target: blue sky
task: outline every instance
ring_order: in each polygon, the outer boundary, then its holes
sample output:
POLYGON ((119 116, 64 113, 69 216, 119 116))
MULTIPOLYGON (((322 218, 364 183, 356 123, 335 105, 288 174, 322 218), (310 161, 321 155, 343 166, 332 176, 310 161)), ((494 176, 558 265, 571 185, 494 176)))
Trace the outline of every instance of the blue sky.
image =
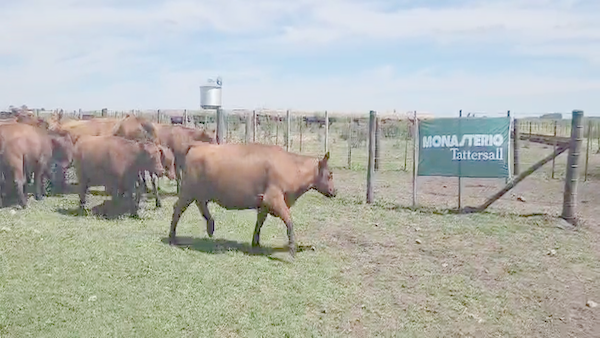
POLYGON ((600 115, 600 19, 600 2, 589 0, 488 0, 484 1, 332 0, 195 0, 53 0, 5 0, 0 3, 0 20, 4 28, 0 33, 0 108, 24 104, 33 107, 76 109, 197 109, 199 105, 199 86, 209 78, 223 76, 223 108, 318 110, 364 113, 369 110, 405 112, 415 110, 442 116, 455 115, 459 109, 494 114, 509 111, 518 116, 556 112, 569 113, 574 109, 583 109, 587 115, 600 115))

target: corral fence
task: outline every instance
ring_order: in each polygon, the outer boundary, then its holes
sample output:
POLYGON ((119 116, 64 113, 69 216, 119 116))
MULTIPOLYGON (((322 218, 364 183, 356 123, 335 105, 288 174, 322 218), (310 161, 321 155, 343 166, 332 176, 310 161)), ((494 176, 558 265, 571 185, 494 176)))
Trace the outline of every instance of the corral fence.
MULTIPOLYGON (((234 143, 254 142, 279 145, 290 151, 321 157, 327 150, 331 153, 330 164, 333 168, 344 169, 357 174, 364 173, 365 185, 352 193, 359 198, 373 204, 376 195, 388 200, 400 200, 399 204, 416 206, 417 184, 423 177, 417 178, 416 173, 419 149, 414 137, 418 132, 419 121, 431 119, 417 114, 376 113, 348 114, 329 112, 302 112, 290 110, 193 110, 111 111, 104 109, 97 111, 85 112, 81 111, 65 112, 64 115, 72 118, 87 119, 94 117, 122 117, 130 112, 160 123, 175 123, 196 127, 216 130, 221 137, 221 142, 234 143), (223 118, 220 129, 218 118, 223 118)), ((515 183, 525 166, 538 165, 533 171, 552 160, 552 178, 567 177, 571 168, 567 164, 562 165, 560 173, 556 170, 555 159, 573 139, 573 119, 511 118, 511 174, 502 183, 515 183), (535 156, 525 155, 533 143, 542 144, 549 148, 549 160, 540 165, 533 162, 535 156)), ((585 140, 585 164, 582 171, 584 180, 588 179, 589 161, 593 154, 600 152, 600 119, 582 118, 582 136, 585 140)), ((461 209, 460 200, 461 180, 455 178, 459 210, 461 209)), ((483 191, 481 195, 488 195, 489 191, 483 191)), ((510 112, 500 114, 510 116, 510 112)), ((464 119, 470 119, 469 113, 464 119)))

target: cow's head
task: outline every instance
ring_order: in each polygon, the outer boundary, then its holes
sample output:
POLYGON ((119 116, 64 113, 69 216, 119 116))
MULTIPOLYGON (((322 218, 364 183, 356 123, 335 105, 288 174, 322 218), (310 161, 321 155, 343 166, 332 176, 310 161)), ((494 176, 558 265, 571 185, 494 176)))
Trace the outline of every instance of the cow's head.
POLYGON ((73 159, 74 149, 74 143, 69 133, 62 131, 57 132, 49 132, 49 136, 51 141, 52 153, 52 158, 57 164, 59 166, 63 168, 67 168, 71 163, 73 159))
POLYGON ((203 142, 216 144, 216 131, 215 129, 207 130, 209 129, 206 129, 202 130, 194 130, 194 134, 192 138, 195 141, 201 141, 203 142))
POLYGON ((159 150, 161 155, 161 162, 166 175, 170 180, 174 180, 176 177, 175 173, 174 160, 174 155, 172 151, 167 147, 161 146, 163 145, 158 145, 159 150))
POLYGON ((162 157, 162 153, 156 144, 152 142, 148 141, 138 142, 140 150, 137 160, 138 166, 139 164, 138 170, 145 170, 151 173, 155 174, 159 177, 162 177, 165 173, 161 157, 162 157))
POLYGON ((324 156, 318 163, 318 171, 313 183, 313 188, 322 194, 327 197, 335 197, 337 193, 337 189, 335 188, 333 179, 333 175, 332 171, 328 168, 328 162, 330 155, 328 151, 324 156))

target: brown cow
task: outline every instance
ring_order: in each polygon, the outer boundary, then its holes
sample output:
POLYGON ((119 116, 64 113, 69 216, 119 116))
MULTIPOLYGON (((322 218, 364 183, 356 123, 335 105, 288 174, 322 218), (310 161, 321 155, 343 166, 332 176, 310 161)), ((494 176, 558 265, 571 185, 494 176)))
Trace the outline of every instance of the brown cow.
MULTIPOLYGON (((161 155, 161 162, 164 168, 165 174, 170 180, 176 179, 176 176, 174 164, 174 157, 173 153, 169 148, 162 145, 158 145, 159 150, 161 155)), ((157 185, 157 181, 158 177, 155 173, 150 173, 151 182, 152 182, 153 193, 155 197, 156 207, 162 207, 161 200, 158 193, 157 185)), ((138 182, 143 185, 142 191, 146 187, 145 172, 141 172, 140 175, 140 179, 138 182)))
POLYGON ((103 136, 112 135, 114 129, 119 119, 109 118, 96 118, 89 120, 72 120, 56 122, 51 123, 49 129, 52 130, 58 130, 68 132, 71 136, 76 144, 80 137, 85 136, 103 136))
MULTIPOLYGON (((143 117, 131 114, 127 114, 124 118, 120 120, 115 124, 111 133, 113 135, 136 141, 149 141, 160 145, 157 129, 154 123, 143 117)), ((170 179, 174 179, 172 168, 172 155, 167 152, 162 148, 158 148, 161 153, 161 158, 170 179)), ((156 201, 156 206, 160 207, 161 203, 156 184, 157 183, 152 173, 150 173, 154 193, 156 201)), ((147 187, 145 176, 145 171, 139 173, 138 184, 143 185, 143 190, 146 191, 147 187)))
MULTIPOLYGON (((30 113, 22 111, 11 117, 0 119, 0 125, 8 124, 21 123, 37 127, 44 129, 48 129, 49 125, 45 120, 34 115, 30 113)), ((31 173, 27 172, 26 175, 26 183, 31 182, 31 173)))
POLYGON ((175 159, 175 171, 177 183, 177 192, 180 192, 181 180, 181 175, 185 162, 185 157, 189 148, 188 144, 197 141, 211 143, 216 143, 215 130, 208 131, 176 125, 155 124, 155 128, 157 126, 158 136, 161 144, 171 149, 175 159))
POLYGON ((112 131, 112 135, 119 136, 132 140, 145 141, 150 141, 155 143, 159 143, 156 128, 154 124, 145 118, 137 116, 128 113, 125 118, 117 121, 114 126, 112 131))
MULTIPOLYGON (((103 185, 112 195, 113 203, 117 204, 122 194, 133 197, 136 183, 140 173, 147 170, 160 176, 164 174, 159 151, 157 145, 151 142, 139 142, 126 139, 121 137, 109 135, 110 136, 82 136, 76 146, 74 161, 80 188, 79 192, 80 198, 80 211, 84 210, 88 186, 94 185, 103 185)), ((141 195, 138 193, 131 208, 132 214, 136 216, 141 195)))
POLYGON ((25 194, 26 179, 32 172, 35 180, 35 198, 39 201, 42 197, 42 185, 44 177, 48 177, 51 160, 56 161, 60 168, 67 167, 71 162, 73 154, 73 144, 69 135, 52 132, 23 123, 0 125, 0 165, 5 178, 5 182, 15 182, 20 205, 25 209, 28 203, 25 194))
MULTIPOLYGON (((158 137, 153 124, 143 117, 138 117, 129 113, 123 118, 95 118, 88 120, 70 120, 64 121, 62 113, 57 113, 52 116, 50 120, 50 129, 68 132, 72 137, 75 143, 83 136, 107 136, 111 135, 118 136, 131 140, 142 141, 150 140, 155 143, 158 143, 158 137)), ((65 181, 63 172, 61 181, 65 181)))
POLYGON ((327 197, 337 196, 332 173, 328 166, 329 152, 321 159, 287 152, 278 146, 254 144, 203 144, 192 146, 187 154, 181 191, 174 207, 169 237, 171 245, 176 242, 176 227, 181 215, 194 200, 207 223, 207 234, 212 237, 214 230, 214 221, 207 206, 208 202, 214 202, 228 210, 257 209, 258 215, 252 242, 253 247, 259 246, 260 230, 269 213, 283 220, 287 227, 290 254, 294 257, 296 250, 290 208, 307 190, 314 189, 327 197))
POLYGON ((48 129, 49 125, 44 119, 35 116, 35 115, 27 113, 20 113, 13 117, 5 118, 0 119, 0 125, 4 124, 17 123, 21 123, 39 127, 43 129, 48 129))
POLYGON ((43 119, 38 117, 33 114, 27 113, 21 113, 16 116, 16 121, 19 123, 23 123, 39 127, 43 129, 48 129, 49 125, 48 122, 43 119))

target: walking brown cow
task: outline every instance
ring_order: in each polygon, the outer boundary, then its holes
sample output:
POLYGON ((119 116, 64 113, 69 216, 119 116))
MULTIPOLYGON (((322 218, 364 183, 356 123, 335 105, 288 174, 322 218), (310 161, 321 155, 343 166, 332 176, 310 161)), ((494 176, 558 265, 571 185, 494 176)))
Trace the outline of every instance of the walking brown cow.
MULTIPOLYGON (((151 122, 144 118, 129 114, 122 118, 95 118, 88 120, 64 120, 62 113, 57 113, 52 116, 50 120, 50 129, 68 132, 72 136, 75 143, 83 136, 107 136, 112 135, 138 141, 144 141, 148 140, 158 144, 158 137, 155 128, 151 122)), ((62 181, 64 181, 64 173, 62 173, 62 181)), ((141 173, 140 178, 144 178, 141 173)), ((140 179, 140 185, 143 181, 140 179)))
POLYGON ((199 144, 192 146, 187 153, 181 191, 174 207, 169 237, 171 245, 176 242, 176 227, 181 215, 191 203, 195 202, 207 223, 207 234, 212 237, 214 230, 214 221, 207 206, 208 202, 214 202, 228 210, 257 209, 258 215, 252 242, 253 247, 259 246, 260 230, 268 215, 278 217, 286 224, 290 253, 294 258, 296 249, 290 208, 306 191, 313 189, 328 197, 336 197, 336 190, 334 186, 333 175, 328 166, 329 152, 321 159, 288 152, 277 146, 253 143, 251 144, 225 144, 221 145, 199 144))
POLYGON ((155 124, 155 128, 157 126, 158 136, 161 144, 171 149, 173 153, 175 161, 175 171, 177 183, 177 192, 180 192, 181 180, 181 175, 185 162, 185 157, 189 148, 188 143, 197 141, 216 144, 216 139, 214 130, 210 131, 202 130, 176 125, 155 124))
MULTIPOLYGON (((159 144, 158 146, 161 156, 161 162, 163 166, 165 172, 165 176, 172 180, 176 179, 176 173, 174 165, 174 157, 173 152, 169 148, 159 144)), ((158 177, 155 173, 150 173, 151 182, 152 182, 153 193, 155 197, 155 204, 158 208, 162 207, 161 199, 158 193, 157 181, 158 177)), ((145 171, 140 174, 140 180, 137 181, 143 185, 142 191, 146 188, 145 171)))
POLYGON ((26 179, 30 174, 34 173, 35 197, 39 201, 42 197, 42 185, 44 177, 49 177, 49 166, 52 160, 56 161, 59 167, 64 168, 70 164, 73 154, 73 144, 69 135, 47 131, 41 128, 22 123, 0 125, 0 163, 5 183, 15 183, 20 205, 24 208, 28 205, 25 193, 26 179))
MULTIPOLYGON (((75 165, 79 183, 80 211, 84 210, 88 186, 102 185, 111 193, 113 204, 117 204, 122 194, 131 202, 135 188, 140 172, 148 171, 161 176, 165 173, 161 160, 161 153, 157 145, 151 142, 139 142, 116 136, 89 136, 81 137, 76 145, 75 158, 75 165)), ((130 208, 132 215, 136 216, 141 196, 138 191, 130 208)))

